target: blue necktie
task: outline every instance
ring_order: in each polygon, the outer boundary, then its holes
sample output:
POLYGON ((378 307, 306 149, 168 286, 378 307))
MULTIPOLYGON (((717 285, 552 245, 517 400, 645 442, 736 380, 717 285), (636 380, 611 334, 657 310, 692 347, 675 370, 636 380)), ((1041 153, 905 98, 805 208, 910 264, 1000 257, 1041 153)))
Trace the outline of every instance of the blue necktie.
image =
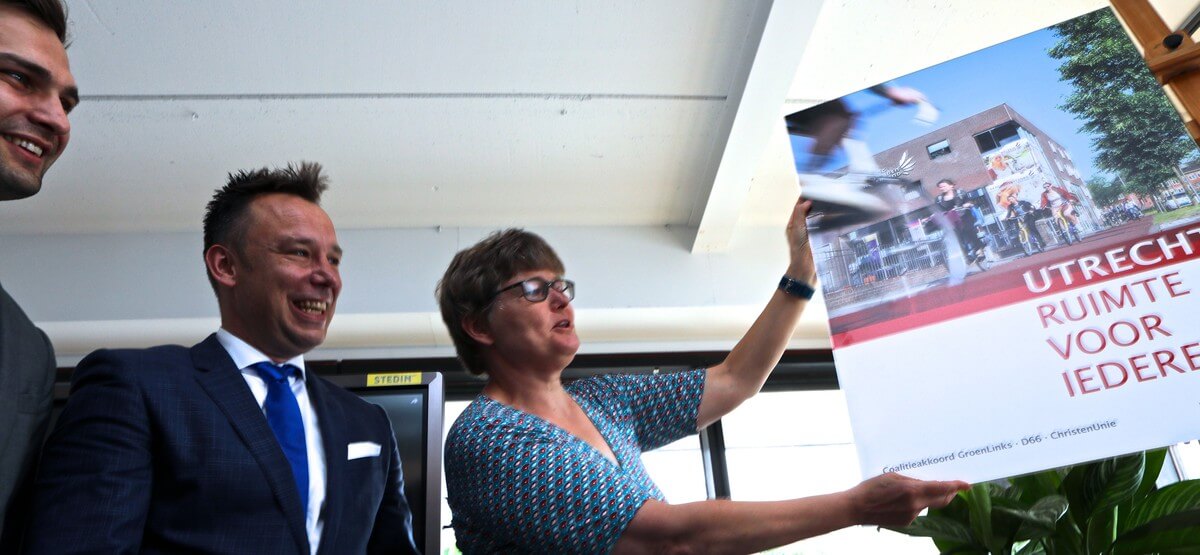
POLYGON ((299 406, 288 379, 294 373, 300 375, 300 369, 290 364, 281 366, 265 361, 252 365, 266 383, 268 390, 263 407, 267 420, 291 466, 298 490, 302 508, 307 515, 308 489, 308 470, 305 432, 299 406))

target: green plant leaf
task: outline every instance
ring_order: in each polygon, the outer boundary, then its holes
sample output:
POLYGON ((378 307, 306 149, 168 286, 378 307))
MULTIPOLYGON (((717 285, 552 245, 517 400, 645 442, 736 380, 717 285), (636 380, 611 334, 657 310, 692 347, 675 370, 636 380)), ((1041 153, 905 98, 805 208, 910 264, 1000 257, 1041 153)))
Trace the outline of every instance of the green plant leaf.
POLYGON ((1145 452, 1145 467, 1143 473, 1143 480, 1134 496, 1134 500, 1141 500, 1154 491, 1156 487, 1156 480, 1160 473, 1167 456, 1167 449, 1165 448, 1145 452))
POLYGON ((1046 549, 1042 542, 1037 540, 1030 541, 1024 545, 1015 552, 1015 555, 1047 555, 1046 549))
POLYGON ((1009 515, 1019 520, 1020 524, 1013 536, 1013 540, 1027 540, 1048 537, 1055 532, 1059 519, 1066 514, 1068 503, 1067 499, 1060 495, 1050 495, 1038 501, 1026 509, 1017 509, 993 506, 993 512, 1002 513, 1009 515))
POLYGON ((1186 511, 1200 509, 1200 481, 1194 480, 1189 480, 1169 485, 1149 495, 1130 512, 1130 531, 1154 520, 1186 511))
POLYGON ((933 510, 913 524, 913 529, 894 529, 910 535, 931 537, 941 553, 950 554, 1087 555, 1193 555, 1200 554, 1200 481, 1181 482, 1156 491, 1151 476, 1157 475, 1164 463, 1165 451, 1156 450, 1008 479, 1002 482, 978 484, 965 492, 960 492, 946 508, 933 510))
POLYGON ((943 549, 939 551, 940 555, 990 555, 990 552, 983 548, 972 546, 960 546, 947 549, 943 549))
POLYGON ((1161 555, 1193 555, 1200 552, 1200 510, 1192 510, 1161 518, 1134 530, 1138 532, 1136 539, 1125 540, 1123 536, 1114 544, 1112 554, 1117 555, 1139 555, 1149 553, 1161 555), (1191 526, 1183 524, 1190 520, 1191 526))
POLYGON ((1016 538, 1018 530, 1025 525, 1024 520, 1028 518, 1028 512, 1033 504, 1011 496, 1011 490, 1017 488, 1014 486, 1007 489, 996 489, 991 492, 992 514, 992 532, 994 536, 1010 539, 1016 538))
POLYGON ((973 537, 971 529, 961 522, 950 518, 932 515, 917 517, 913 523, 905 527, 883 527, 890 530, 911 536, 928 537, 938 540, 949 541, 980 546, 982 545, 973 537))
POLYGON ((1099 509, 1093 512, 1091 517, 1086 526, 1086 553, 1097 555, 1108 552, 1116 539, 1116 507, 1112 506, 1105 509, 1099 509))
POLYGON ((1048 470, 1009 479, 1011 483, 1020 490, 1020 498, 1027 503, 1032 503, 1047 496, 1057 494, 1062 480, 1060 474, 1055 470, 1048 470))
POLYGON ((1027 494, 1021 485, 1010 481, 1006 486, 996 488, 992 493, 993 501, 998 499, 1009 500, 1019 503, 1027 494))
POLYGON ((1071 512, 1077 523, 1090 522, 1097 513, 1107 510, 1132 497, 1141 484, 1146 460, 1145 454, 1140 452, 1129 455, 1094 462, 1072 468, 1064 482, 1071 512))
POLYGON ((1083 513, 1087 504, 1085 497, 1085 488, 1084 484, 1087 476, 1091 471, 1092 466, 1099 463, 1088 463, 1071 467, 1062 480, 1060 492, 1068 498, 1069 504, 1069 512, 1073 522, 1086 522, 1088 514, 1083 513))
MULTIPOLYGON (((960 523, 969 529, 969 512, 965 498, 966 492, 959 492, 946 507, 938 509, 930 509, 927 514, 930 516, 936 516, 950 519, 960 523)), ((953 541, 934 539, 934 545, 938 548, 940 552, 946 552, 964 547, 962 543, 953 541)), ((977 548, 982 550, 982 544, 974 544, 977 548)))
POLYGON ((1053 548, 1048 548, 1048 552, 1054 555, 1084 555, 1083 531, 1078 524, 1070 515, 1070 510, 1067 516, 1059 520, 1055 534, 1046 541, 1053 548))
POLYGON ((965 496, 966 492, 958 492, 947 506, 937 509, 930 509, 927 514, 932 515, 943 516, 961 521, 966 522, 969 517, 969 512, 966 505, 965 496))
POLYGON ((1200 553, 1200 481, 1190 480, 1173 484, 1150 494, 1130 511, 1128 530, 1120 535, 1114 546, 1114 553, 1129 554, 1156 552, 1161 553, 1200 553))
POLYGON ((993 554, 1005 552, 1004 540, 993 535, 992 492, 994 485, 987 483, 973 485, 970 490, 963 494, 969 511, 970 525, 972 532, 979 542, 993 554))

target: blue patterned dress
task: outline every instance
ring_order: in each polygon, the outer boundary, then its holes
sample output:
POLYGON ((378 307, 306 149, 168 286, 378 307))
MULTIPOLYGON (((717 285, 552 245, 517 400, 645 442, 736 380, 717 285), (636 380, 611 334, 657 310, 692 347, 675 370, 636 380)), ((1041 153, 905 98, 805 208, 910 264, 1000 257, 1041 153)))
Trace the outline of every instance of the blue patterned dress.
POLYGON ((465 553, 608 553, 645 500, 665 498, 647 474, 639 455, 696 432, 696 421, 706 375, 704 369, 670 374, 648 375, 607 375, 575 381, 566 388, 609 444, 619 464, 614 464, 590 445, 545 420, 479 395, 451 427, 446 444, 446 481, 458 547, 465 553))

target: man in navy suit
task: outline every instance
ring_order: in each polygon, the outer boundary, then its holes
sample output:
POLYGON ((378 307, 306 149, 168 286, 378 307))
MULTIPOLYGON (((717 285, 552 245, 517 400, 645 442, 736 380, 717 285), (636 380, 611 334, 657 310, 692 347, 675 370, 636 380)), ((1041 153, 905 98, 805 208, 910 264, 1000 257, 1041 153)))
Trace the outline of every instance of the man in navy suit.
MULTIPOLYGON (((39 193, 45 173, 65 150, 71 131, 67 114, 79 100, 65 49, 67 15, 59 0, 0 0, 0 201, 23 199, 39 193)), ((50 419, 56 360, 50 341, 0 285, 0 553, 16 552, 28 513, 28 497, 34 474, 34 465, 50 419)))
POLYGON ((141 350, 100 350, 86 357, 75 370, 71 394, 46 447, 36 483, 34 512, 26 549, 31 553, 227 553, 282 554, 415 553, 408 506, 403 494, 400 460, 386 412, 304 370, 303 354, 323 343, 341 287, 338 267, 342 254, 331 220, 317 204, 326 184, 316 163, 295 167, 237 173, 210 201, 204 221, 204 260, 218 300, 222 328, 194 347, 164 346, 141 350))

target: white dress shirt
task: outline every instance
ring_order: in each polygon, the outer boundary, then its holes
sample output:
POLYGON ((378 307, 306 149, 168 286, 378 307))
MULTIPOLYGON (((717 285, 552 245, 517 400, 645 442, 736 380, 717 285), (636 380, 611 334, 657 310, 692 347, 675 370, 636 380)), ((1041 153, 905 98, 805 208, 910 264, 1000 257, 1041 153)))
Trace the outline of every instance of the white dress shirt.
MULTIPOLYGON (((300 369, 300 378, 293 374, 289 377, 289 383, 298 403, 305 433, 309 478, 308 505, 305 509, 305 525, 312 555, 317 552, 323 528, 323 522, 320 518, 326 492, 325 455, 318 420, 307 392, 305 380, 306 374, 305 364, 302 355, 284 362, 300 369)), ((217 339, 229 354, 240 371, 261 410, 268 392, 268 386, 252 365, 265 361, 272 362, 265 354, 222 328, 216 332, 217 339)))

